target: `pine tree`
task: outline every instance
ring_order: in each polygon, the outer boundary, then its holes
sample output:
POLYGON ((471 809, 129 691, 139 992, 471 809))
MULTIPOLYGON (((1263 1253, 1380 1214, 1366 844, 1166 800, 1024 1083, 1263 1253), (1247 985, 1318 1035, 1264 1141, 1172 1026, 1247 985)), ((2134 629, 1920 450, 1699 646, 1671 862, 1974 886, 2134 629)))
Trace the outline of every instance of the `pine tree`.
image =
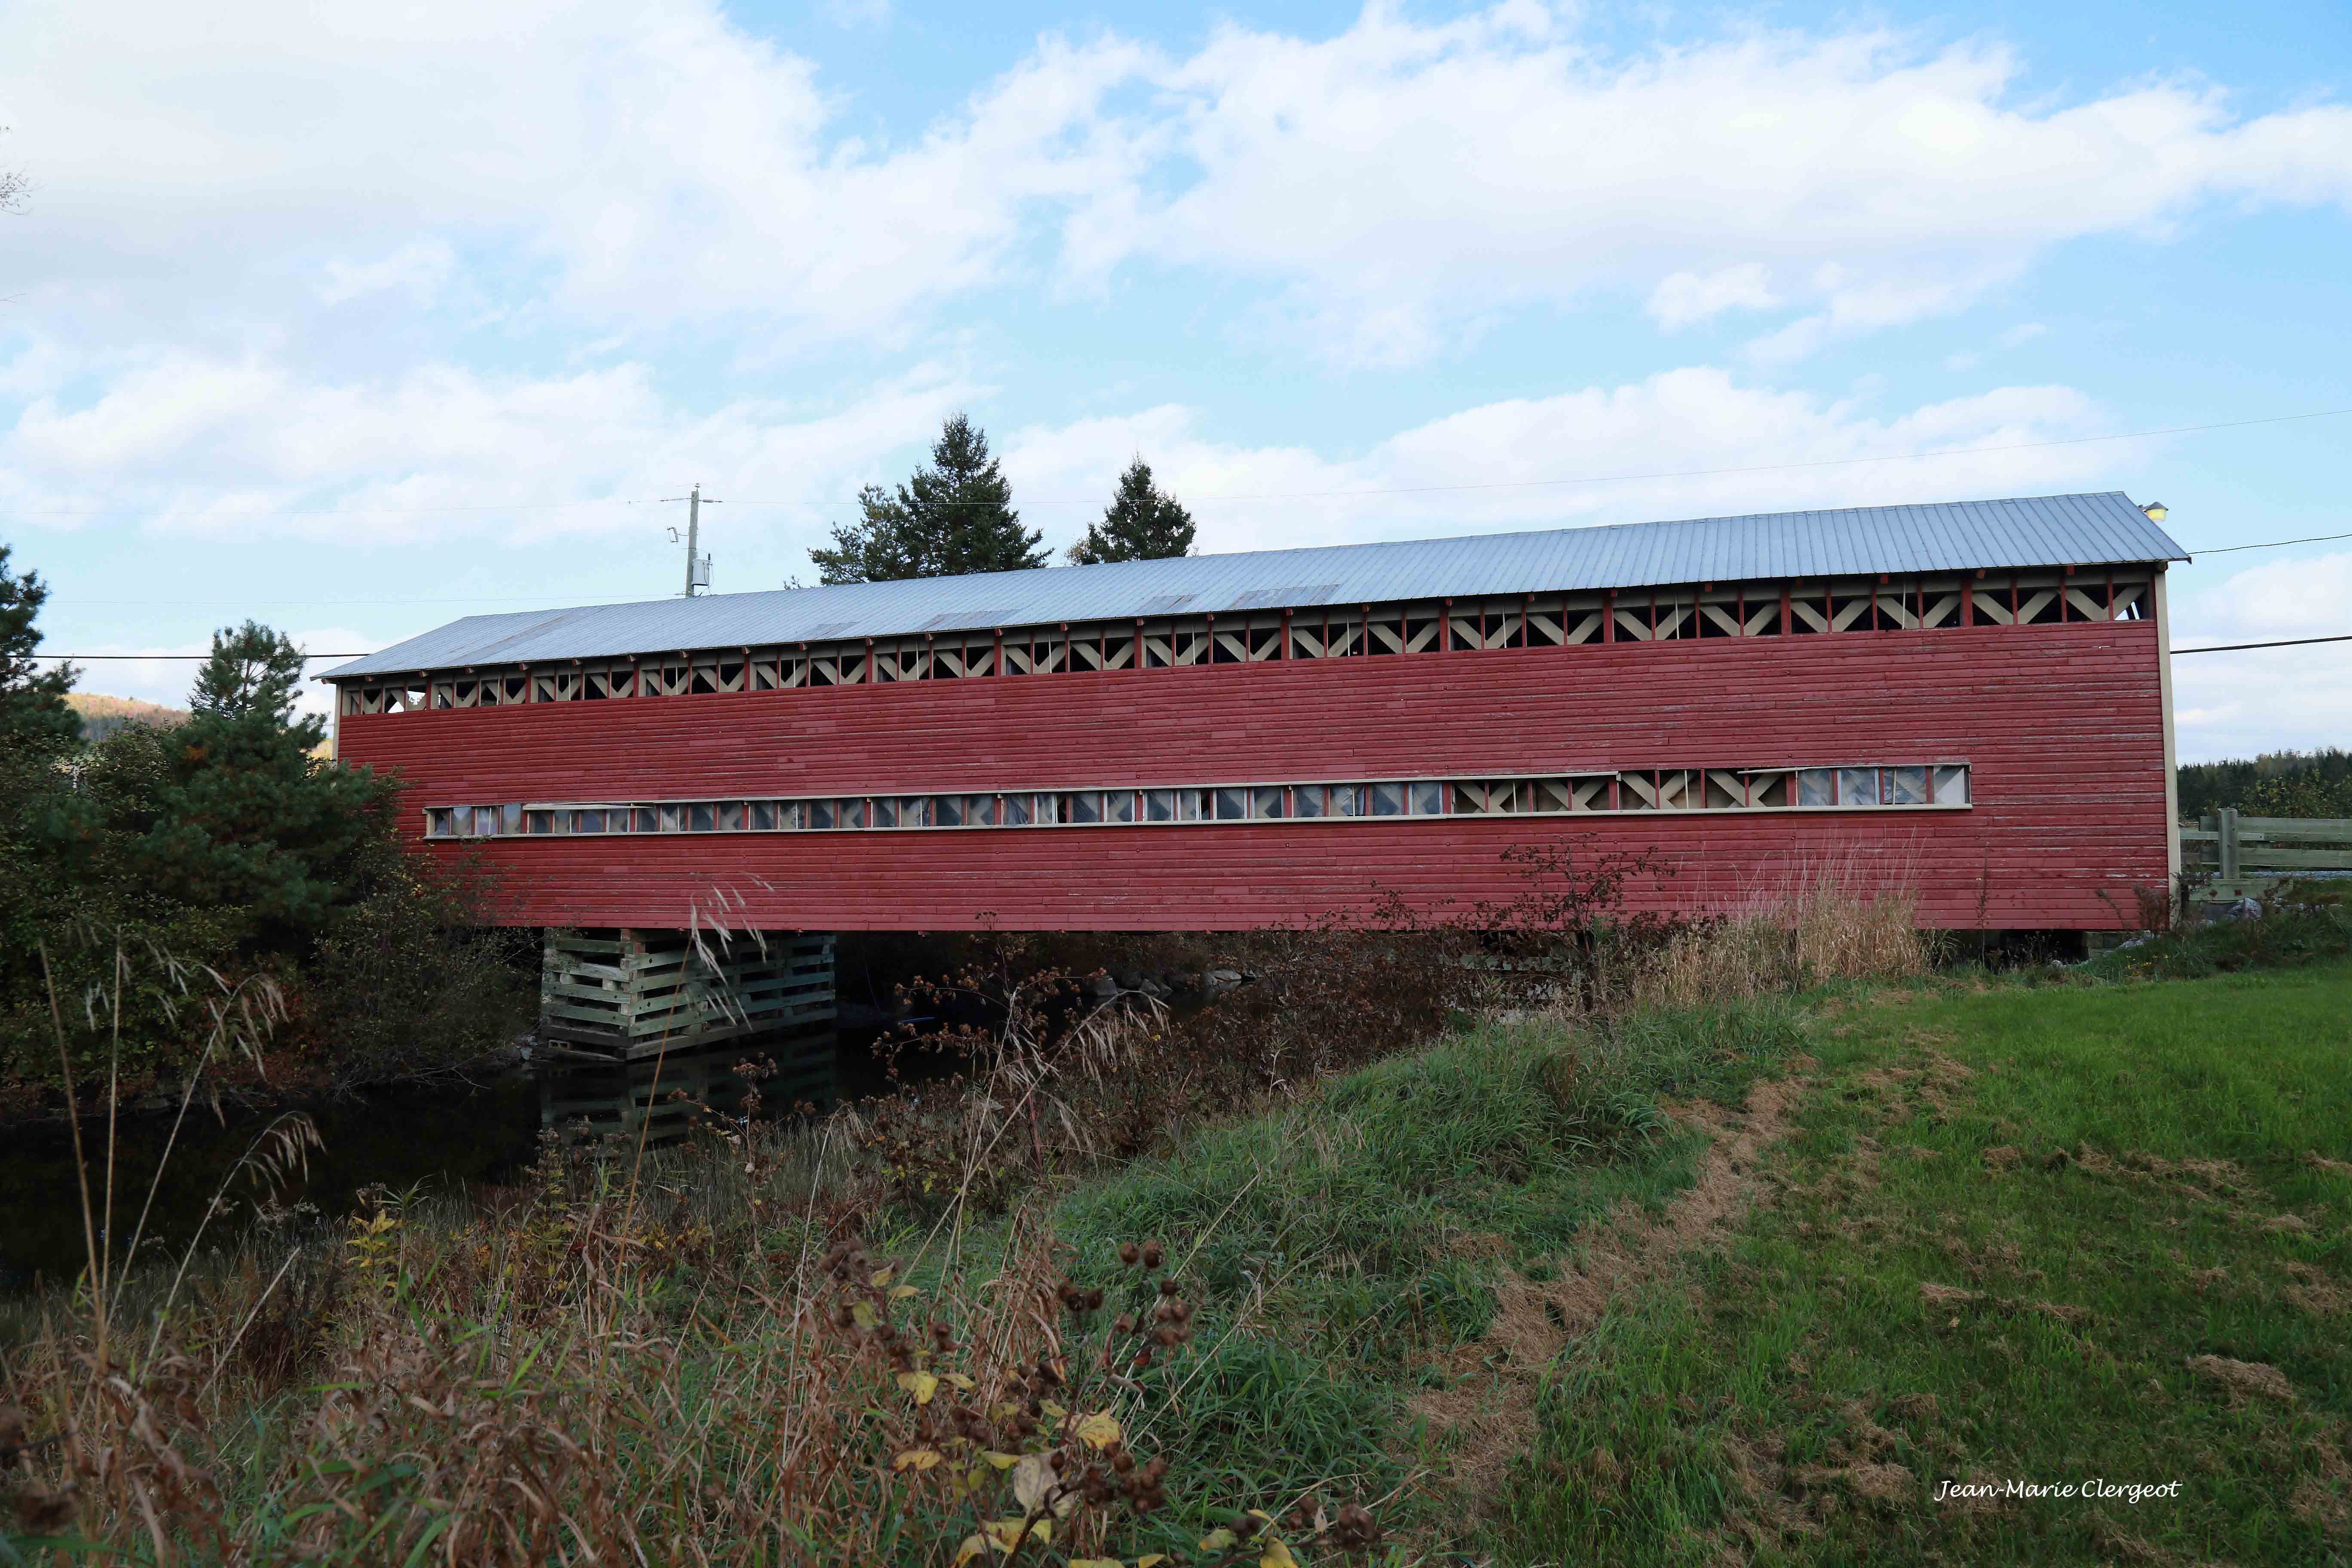
POLYGON ((242 908, 278 939, 320 931, 334 910, 350 900, 365 861, 378 847, 397 790, 372 773, 320 763, 312 753, 325 735, 321 718, 294 713, 304 659, 284 635, 249 621, 241 627, 219 631, 192 694, 193 718, 170 736, 176 755, 137 855, 156 890, 188 904, 242 908))
POLYGON ((1139 454, 1120 478, 1118 490, 1101 522, 1089 525, 1087 534, 1068 550, 1069 560, 1077 564, 1178 557, 1191 554, 1196 533, 1190 511, 1157 488, 1149 464, 1139 454))
POLYGON ((861 521, 834 529, 835 548, 811 550, 822 583, 830 584, 1020 570, 1045 565, 1039 531, 1024 529, 1010 503, 1010 488, 990 453, 985 434, 959 412, 946 420, 928 467, 919 467, 892 497, 877 485, 860 491, 861 521))
POLYGON ((41 639, 35 624, 49 590, 31 570, 18 576, 8 572, 9 547, 0 543, 0 746, 21 752, 56 753, 71 748, 80 739, 80 719, 64 700, 79 672, 68 664, 44 671, 33 656, 41 639))

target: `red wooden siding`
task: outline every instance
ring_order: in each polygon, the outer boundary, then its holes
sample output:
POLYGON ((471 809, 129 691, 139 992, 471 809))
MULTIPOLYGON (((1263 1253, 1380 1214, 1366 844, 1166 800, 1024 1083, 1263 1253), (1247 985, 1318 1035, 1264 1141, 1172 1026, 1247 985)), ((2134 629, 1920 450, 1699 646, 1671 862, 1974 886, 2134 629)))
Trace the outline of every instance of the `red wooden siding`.
POLYGON ((1508 896, 1518 885, 1499 855, 1511 845, 1561 840, 1601 849, 1656 850, 1679 874, 1637 896, 1649 908, 1723 909, 1827 861, 1917 887, 1929 925, 2099 929, 2136 923, 2131 889, 2166 882, 2167 835, 2157 626, 2146 621, 1791 638, 1699 640, 840 688, 358 716, 341 720, 341 755, 404 773, 413 831, 425 805, 920 793, 1424 776, 1523 775, 1616 768, 1968 762, 1974 804, 1969 810, 1331 821, 1144 826, 490 840, 481 851, 506 871, 512 923, 682 925, 690 902, 719 885, 748 900, 750 919, 771 929, 1223 929, 1308 920, 1364 904, 1376 884, 1424 904, 1508 896))

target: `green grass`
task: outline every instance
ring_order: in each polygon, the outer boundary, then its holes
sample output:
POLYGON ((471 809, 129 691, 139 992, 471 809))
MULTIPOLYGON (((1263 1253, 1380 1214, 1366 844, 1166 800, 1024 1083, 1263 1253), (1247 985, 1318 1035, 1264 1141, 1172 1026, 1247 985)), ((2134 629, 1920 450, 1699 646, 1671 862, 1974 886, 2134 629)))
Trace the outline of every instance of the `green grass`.
POLYGON ((1540 1405, 1540 1440, 1506 1495, 1489 1544, 1505 1562, 1703 1563, 1725 1549, 1769 1562, 2344 1562, 2352 1464, 2352 1321, 2341 1310, 2352 1276, 2352 966, 2339 962, 2192 982, 1901 994, 1846 1009, 1818 1035, 1815 1087, 1774 1172, 1781 1187, 1726 1250, 1693 1262, 1691 1280, 1629 1302, 1556 1364, 1540 1405), (1933 1500, 1941 1480, 2182 1482, 2178 1500, 2038 1499, 1976 1511, 1933 1500), (2205 1355, 2276 1368, 2294 1401, 2234 1393, 2189 1365, 2205 1355), (1977 1293, 1932 1302, 1922 1286, 1977 1293))
POLYGON ((2131 948, 2116 950, 2084 966, 2080 973, 2091 978, 2112 980, 2201 978, 2218 974, 2276 969, 2352 955, 2352 909, 2344 905, 2345 884, 2333 882, 2300 884, 2294 891, 2298 902, 2279 905, 2260 920, 2208 919, 2131 948))
POLYGON ((1197 1499, 1287 1500, 1312 1488, 1330 1498, 1385 1496, 1416 1466, 1444 1460, 1404 1408, 1448 1352, 1487 1329, 1501 1267, 1548 1268, 1583 1226, 1624 1202, 1654 1209, 1690 1183, 1702 1137, 1675 1129, 1659 1101, 1708 1095, 1731 1102, 1803 1044, 1800 1013, 1787 1003, 1649 1016, 1603 1030, 1528 1026, 1475 1030, 1421 1054, 1387 1060, 1306 1094, 1293 1108, 1199 1132, 1173 1153, 1079 1188, 1057 1206, 1055 1228, 1087 1267, 1105 1271, 1120 1239, 1163 1236, 1178 1241, 1190 1295, 1202 1310, 1194 1373, 1147 1434, 1160 1451, 1179 1457, 1186 1493, 1197 1499))

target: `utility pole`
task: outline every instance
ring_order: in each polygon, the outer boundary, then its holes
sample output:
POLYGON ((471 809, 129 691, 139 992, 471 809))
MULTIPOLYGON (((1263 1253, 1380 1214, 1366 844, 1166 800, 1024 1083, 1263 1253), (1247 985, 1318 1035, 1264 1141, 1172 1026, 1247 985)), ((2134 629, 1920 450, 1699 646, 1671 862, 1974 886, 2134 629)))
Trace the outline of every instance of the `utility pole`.
MULTIPOLYGON (((698 531, 699 509, 702 504, 721 504, 717 498, 703 498, 698 484, 691 488, 688 497, 662 498, 665 501, 688 500, 689 508, 689 519, 686 534, 687 556, 684 597, 695 597, 698 587, 707 591, 710 581, 710 556, 698 553, 698 531)), ((674 540, 678 536, 674 527, 671 531, 674 540)))

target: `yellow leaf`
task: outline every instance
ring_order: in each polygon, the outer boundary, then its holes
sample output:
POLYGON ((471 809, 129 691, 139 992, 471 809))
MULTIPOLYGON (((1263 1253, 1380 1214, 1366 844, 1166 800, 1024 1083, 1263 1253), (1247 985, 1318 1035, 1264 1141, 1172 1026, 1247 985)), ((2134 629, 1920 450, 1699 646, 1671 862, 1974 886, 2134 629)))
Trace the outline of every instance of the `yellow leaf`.
POLYGON ((1045 1414, 1057 1419, 1066 1419, 1069 1412, 1054 1401, 1043 1401, 1040 1405, 1045 1414))
POLYGON ((1124 1568, 1124 1564, 1118 1560, 1114 1558, 1073 1558, 1068 1561, 1067 1568, 1124 1568))
POLYGON ((975 1387, 974 1381, 969 1376, 960 1373, 950 1373, 942 1374, 942 1379, 961 1391, 970 1391, 975 1387))
POLYGON ((1260 1509, 1251 1509, 1247 1510, 1252 1516, 1267 1522, 1273 1522, 1273 1516, 1268 1512, 1260 1509))
MULTIPOLYGON (((1017 1517, 983 1522, 982 1532, 1002 1549, 1009 1551, 1022 1540, 1024 1519, 1017 1517)), ((1051 1541, 1050 1522, 1041 1517, 1029 1526, 1028 1534, 1040 1541, 1051 1541)))
POLYGON ((1032 1454, 1022 1457, 1012 1470, 1014 1497, 1025 1510, 1035 1511, 1045 1507, 1050 1497, 1053 1514, 1066 1518, 1077 1501, 1076 1489, 1061 1487, 1061 1478, 1053 1467, 1048 1454, 1032 1454))
POLYGON ((1152 1552, 1138 1558, 1136 1568, 1153 1568, 1168 1560, 1165 1553, 1152 1552))
POLYGON ((903 1470, 911 1467, 919 1472, 928 1470, 941 1462, 942 1457, 936 1449, 919 1448, 898 1453, 894 1462, 894 1469, 903 1470))
POLYGON ((871 1329, 877 1326, 879 1321, 879 1316, 870 1303, 859 1301, 853 1304, 852 1309, 853 1321, 859 1328, 871 1329))
POLYGON ((1076 1421, 1073 1429, 1076 1435, 1089 1446, 1097 1449, 1107 1448, 1119 1441, 1121 1433, 1118 1422, 1106 1412, 1097 1412, 1087 1415, 1076 1421))
POLYGON ((1228 1550, 1236 1543, 1237 1538, 1230 1529, 1221 1526, 1214 1529, 1199 1542, 1199 1549, 1203 1552, 1214 1552, 1228 1550))
POLYGON ((927 1405, 933 1397, 940 1380, 934 1374, 925 1372, 898 1373, 896 1377, 897 1384, 903 1390, 913 1394, 918 1405, 927 1405))
POLYGON ((890 1268, 886 1268, 874 1273, 869 1279, 869 1283, 872 1288, 880 1289, 889 1283, 895 1270, 890 1268))
POLYGON ((902 1285, 893 1288, 889 1292, 889 1298, 894 1300, 902 1300, 918 1295, 919 1291, 914 1287, 902 1285))
POLYGON ((973 1558, 981 1555, 987 1550, 989 1543, 978 1533, 964 1538, 955 1560, 956 1568, 961 1568, 973 1558))
POLYGON ((1297 1561, 1285 1543, 1276 1538, 1269 1538, 1265 1544, 1265 1551, 1259 1561, 1259 1568, 1297 1568, 1297 1561))
POLYGON ((1003 1452, 983 1450, 982 1457, 990 1465, 1000 1470, 1010 1468, 1018 1462, 1019 1456, 1003 1452))

